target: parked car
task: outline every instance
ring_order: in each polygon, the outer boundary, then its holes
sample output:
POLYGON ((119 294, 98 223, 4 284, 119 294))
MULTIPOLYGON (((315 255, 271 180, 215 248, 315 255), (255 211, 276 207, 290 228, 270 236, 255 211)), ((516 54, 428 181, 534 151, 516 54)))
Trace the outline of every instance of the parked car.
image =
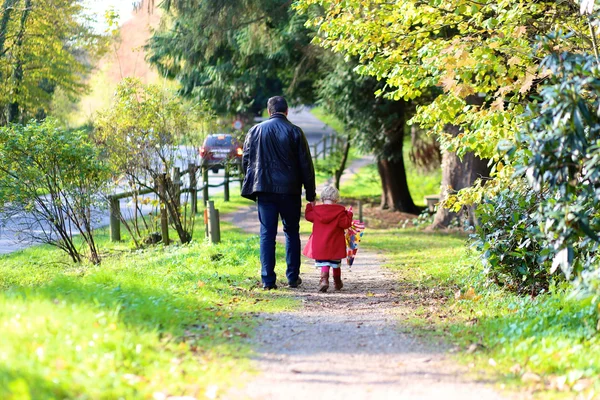
POLYGON ((215 173, 224 168, 226 163, 229 162, 241 170, 241 163, 243 151, 242 147, 238 140, 231 134, 212 134, 207 136, 199 150, 199 154, 201 159, 201 165, 210 169, 215 173))

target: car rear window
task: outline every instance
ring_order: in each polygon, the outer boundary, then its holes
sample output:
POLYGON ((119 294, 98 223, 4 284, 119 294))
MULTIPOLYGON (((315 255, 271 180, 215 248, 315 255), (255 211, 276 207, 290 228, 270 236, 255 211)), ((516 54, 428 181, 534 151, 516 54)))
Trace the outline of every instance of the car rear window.
POLYGON ((234 145, 233 137, 230 135, 217 135, 213 136, 210 136, 206 138, 205 144, 206 146, 219 147, 230 147, 234 145))

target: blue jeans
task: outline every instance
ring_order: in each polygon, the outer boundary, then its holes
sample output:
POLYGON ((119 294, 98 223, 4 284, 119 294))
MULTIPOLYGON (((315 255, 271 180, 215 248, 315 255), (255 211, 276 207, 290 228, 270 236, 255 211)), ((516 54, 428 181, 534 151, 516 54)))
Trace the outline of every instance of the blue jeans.
POLYGON ((261 225, 260 232, 260 246, 261 274, 263 287, 275 285, 276 279, 275 266, 276 262, 275 253, 275 240, 277 233, 278 219, 281 218, 286 239, 286 257, 287 267, 286 274, 288 282, 293 283, 298 279, 300 270, 300 248, 299 225, 301 213, 301 195, 287 195, 268 193, 260 193, 257 199, 259 220, 261 225))

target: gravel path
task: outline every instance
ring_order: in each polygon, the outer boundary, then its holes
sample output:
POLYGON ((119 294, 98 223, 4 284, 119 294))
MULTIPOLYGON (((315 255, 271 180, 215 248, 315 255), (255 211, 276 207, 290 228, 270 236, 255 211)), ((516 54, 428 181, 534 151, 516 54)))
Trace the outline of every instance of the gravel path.
MULTIPOLYGON (((257 352, 255 363, 261 374, 244 387, 232 390, 223 397, 230 399, 312 399, 475 399, 482 400, 503 398, 487 384, 467 379, 462 370, 445 357, 445 345, 423 344, 409 334, 403 333, 401 318, 397 311, 400 307, 401 289, 394 273, 381 267, 385 261, 382 255, 361 251, 352 270, 343 269, 344 289, 336 293, 331 284, 329 293, 318 293, 319 272, 312 267, 311 260, 303 259, 301 288, 295 289, 282 289, 300 299, 304 306, 293 312, 261 315, 262 322, 252 340, 257 352)), ((255 207, 250 207, 224 218, 251 233, 258 233, 259 228, 255 207)), ((351 168, 364 164, 366 160, 359 160, 351 168)))

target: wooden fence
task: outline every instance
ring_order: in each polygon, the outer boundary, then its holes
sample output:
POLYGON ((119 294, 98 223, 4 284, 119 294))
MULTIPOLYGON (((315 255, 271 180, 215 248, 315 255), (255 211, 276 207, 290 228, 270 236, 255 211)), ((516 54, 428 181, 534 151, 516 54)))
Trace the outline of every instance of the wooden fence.
POLYGON ((322 139, 312 145, 312 158, 316 160, 320 158, 324 159, 328 156, 336 152, 341 150, 347 139, 335 134, 330 135, 324 135, 322 139))
MULTIPOLYGON (((214 202, 209 202, 209 188, 224 187, 224 201, 230 201, 230 188, 231 178, 230 173, 231 165, 226 165, 224 181, 218 184, 208 184, 208 167, 200 167, 193 163, 189 163, 187 170, 183 172, 177 167, 173 168, 171 172, 171 183, 176 188, 175 195, 177 204, 181 204, 181 195, 184 193, 190 193, 190 208, 196 215, 198 212, 198 194, 202 193, 203 202, 209 207, 212 203, 213 212, 208 212, 208 218, 217 218, 217 228, 213 227, 215 222, 211 220, 207 221, 207 216, 205 215, 206 232, 213 231, 216 235, 210 235, 212 241, 217 243, 220 236, 220 231, 218 228, 218 210, 214 210, 214 202), (199 168, 202 172, 202 186, 198 187, 196 174, 199 168), (184 189, 183 187, 182 177, 189 174, 189 186, 184 189)), ((154 193, 166 193, 165 183, 169 180, 166 179, 166 174, 163 174, 163 179, 158 179, 154 188, 141 188, 137 191, 133 191, 118 193, 108 196, 110 215, 110 235, 111 241, 121 241, 121 219, 120 200, 122 199, 154 193)), ((163 231, 163 235, 168 235, 168 222, 166 211, 162 206, 161 215, 161 226, 163 231)), ((241 177, 236 179, 241 181, 241 177)))
MULTIPOLYGON (((189 163, 187 169, 182 172, 180 168, 176 167, 172 169, 169 183, 165 173, 155 184, 155 188, 140 188, 139 190, 112 194, 108 197, 110 214, 110 235, 111 241, 121 241, 121 219, 120 200, 127 198, 155 193, 166 193, 166 184, 173 184, 176 189, 176 203, 181 205, 181 194, 190 193, 190 208, 196 215, 198 211, 198 194, 202 192, 202 199, 206 207, 204 216, 207 236, 214 242, 220 241, 219 214, 214 208, 214 202, 209 202, 209 188, 224 187, 224 201, 230 201, 230 188, 231 178, 230 173, 231 165, 226 165, 224 181, 218 184, 212 185, 208 183, 208 166, 200 167, 193 163, 189 163), (202 185, 198 187, 196 173, 200 168, 202 172, 202 185), (184 189, 182 179, 184 175, 189 175, 189 186, 184 189)), ((312 156, 315 160, 319 158, 323 159, 342 148, 346 139, 336 135, 325 135, 322 139, 312 145, 313 152, 312 156)), ((163 237, 168 238, 168 217, 165 207, 161 207, 161 226, 163 237)), ((241 184, 243 177, 238 178, 241 184)))

